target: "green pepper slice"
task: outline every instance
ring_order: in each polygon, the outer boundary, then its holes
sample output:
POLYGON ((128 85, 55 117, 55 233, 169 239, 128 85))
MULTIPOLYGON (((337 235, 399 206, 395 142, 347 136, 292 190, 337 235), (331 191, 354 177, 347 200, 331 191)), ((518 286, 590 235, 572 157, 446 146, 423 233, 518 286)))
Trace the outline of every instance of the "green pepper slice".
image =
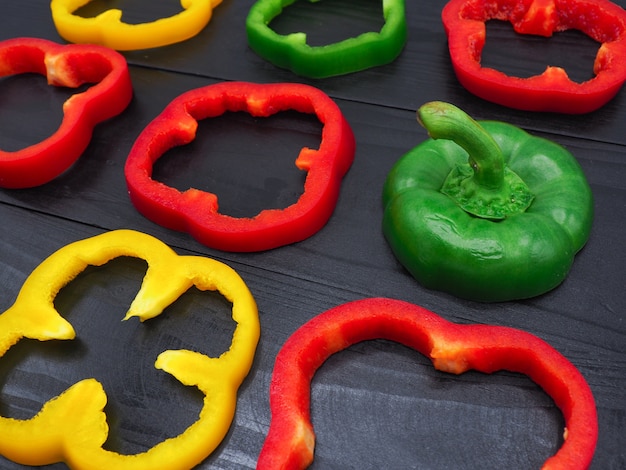
POLYGON ((294 3, 297 0, 259 0, 251 8, 246 20, 246 28, 249 45, 259 55, 279 67, 288 69, 299 75, 311 78, 324 78, 346 74, 389 63, 396 59, 405 45, 407 37, 407 29, 404 0, 383 0, 383 14, 385 23, 380 32, 369 32, 332 44, 315 47, 308 45, 306 34, 301 32, 285 35, 278 34, 269 27, 270 22, 282 13, 284 8, 294 3))

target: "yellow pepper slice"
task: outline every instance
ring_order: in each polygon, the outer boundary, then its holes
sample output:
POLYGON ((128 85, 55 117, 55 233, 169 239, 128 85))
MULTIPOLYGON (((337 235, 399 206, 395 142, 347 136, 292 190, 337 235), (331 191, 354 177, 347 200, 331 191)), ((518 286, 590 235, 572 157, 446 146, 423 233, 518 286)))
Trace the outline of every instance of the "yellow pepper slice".
POLYGON ((146 234, 130 230, 116 230, 67 245, 43 261, 25 281, 14 304, 0 316, 0 357, 22 338, 44 340, 75 338, 75 332, 71 324, 61 317, 53 305, 56 294, 89 265, 99 266, 118 256, 130 256, 144 259, 149 264, 140 289, 124 318, 138 317, 142 321, 155 317, 193 285, 202 290, 218 290, 232 305, 232 318, 237 324, 230 348, 217 359, 187 350, 167 350, 158 356, 154 366, 171 374, 185 385, 195 386, 205 394, 204 403, 198 420, 180 435, 161 442, 144 453, 125 455, 102 449, 109 433, 104 408, 107 398, 101 384, 94 379, 80 381, 55 398, 48 401, 32 419, 24 420, 0 417, 0 454, 18 463, 28 465, 44 465, 65 461, 70 468, 95 470, 190 469, 206 458, 222 441, 234 417, 238 388, 250 370, 260 333, 260 328, 256 303, 244 281, 232 268, 215 260, 197 256, 180 256, 159 240, 146 234))
POLYGON ((122 51, 155 48, 180 42, 188 39, 196 35, 207 25, 211 18, 213 9, 219 5, 222 0, 181 0, 182 12, 167 18, 162 18, 151 22, 139 24, 129 24, 121 21, 122 11, 118 9, 110 9, 103 12, 96 17, 86 18, 74 15, 75 11, 93 0, 52 0, 50 5, 53 21, 58 32, 63 38, 70 42, 99 44, 113 49, 122 51))

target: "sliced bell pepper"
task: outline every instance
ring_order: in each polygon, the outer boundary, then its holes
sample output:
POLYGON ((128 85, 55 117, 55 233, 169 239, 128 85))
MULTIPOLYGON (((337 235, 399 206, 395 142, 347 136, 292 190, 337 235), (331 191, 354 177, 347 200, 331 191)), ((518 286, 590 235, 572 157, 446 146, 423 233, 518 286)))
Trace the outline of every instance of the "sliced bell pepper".
POLYGON ((270 387, 270 405, 272 414, 269 431, 258 460, 257 470, 289 470, 304 469, 313 462, 315 437, 310 418, 310 384, 315 373, 328 357, 357 343, 368 340, 383 339, 394 341, 416 350, 430 359, 436 369, 456 375, 472 369, 489 374, 501 370, 513 371, 526 375, 540 386, 555 402, 562 412, 565 420, 564 443, 555 455, 547 459, 543 469, 587 469, 595 452, 598 430, 596 407, 592 393, 584 378, 574 365, 547 343, 532 334, 508 327, 485 325, 462 325, 450 322, 419 306, 398 300, 379 298, 371 298, 351 302, 335 307, 313 318, 291 335, 277 355, 270 387))
POLYGON ((308 45, 306 34, 301 32, 285 35, 277 34, 269 25, 272 20, 281 14, 284 8, 294 3, 297 0, 258 0, 251 8, 246 20, 246 28, 249 46, 262 57, 279 67, 288 69, 299 75, 311 78, 324 78, 346 74, 389 63, 396 59, 404 47, 407 37, 407 29, 404 0, 383 0, 383 14, 385 23, 380 32, 369 32, 332 44, 316 47, 308 45))
POLYGON ((142 321, 155 317, 193 285, 202 290, 219 291, 232 305, 232 318, 237 323, 230 349, 216 359, 188 350, 167 350, 157 357, 155 367, 173 375, 184 385, 195 386, 205 395, 203 407, 196 422, 180 435, 164 441, 140 454, 123 455, 101 448, 109 433, 104 410, 106 395, 100 383, 93 379, 82 380, 44 404, 39 413, 27 420, 0 417, 0 454, 18 463, 28 465, 44 465, 65 461, 71 468, 93 470, 190 469, 206 458, 220 443, 229 429, 235 412, 237 389, 250 370, 260 333, 257 306, 249 290, 237 273, 223 263, 199 256, 179 256, 166 245, 151 236, 131 230, 117 230, 70 244, 54 253, 40 264, 25 281, 14 304, 0 316, 0 356, 21 339, 28 338, 42 341, 75 339, 75 329, 55 310, 54 299, 58 292, 89 265, 99 266, 120 255, 146 259, 148 266, 142 285, 125 318, 137 317, 142 321))
POLYGON ((483 0, 450 0, 442 11, 442 19, 447 36, 452 64, 458 80, 467 90, 483 99, 515 109, 579 114, 593 111, 603 106, 617 94, 626 80, 626 10, 607 0, 495 0, 487 2, 483 0), (486 39, 485 22, 492 19, 511 22, 517 33, 539 35, 549 37, 555 32, 572 29, 580 31, 601 44, 594 62, 594 78, 578 84, 571 80, 564 69, 549 65, 542 74, 527 78, 513 77, 491 68, 481 67, 481 55, 486 39))
POLYGON ((242 82, 223 82, 187 92, 175 99, 141 133, 131 150, 125 166, 126 179, 131 200, 140 213, 154 222, 168 228, 189 233, 206 246, 226 251, 249 252, 266 250, 304 240, 322 228, 331 216, 338 198, 342 178, 351 166, 354 157, 355 143, 353 132, 336 104, 324 93, 317 88, 300 84, 258 84, 242 82), (154 162, 172 147, 187 144, 194 139, 199 120, 218 116, 228 111, 245 111, 256 117, 265 117, 287 110, 315 114, 323 126, 320 149, 303 148, 295 162, 298 168, 307 172, 303 193, 296 203, 284 209, 267 209, 252 218, 237 218, 218 213, 218 200, 215 194, 193 189, 183 192, 151 179, 154 162))
POLYGON ((98 44, 122 51, 156 48, 184 41, 195 36, 206 27, 212 16, 213 9, 220 4, 222 0, 180 0, 183 11, 168 18, 162 18, 152 22, 137 24, 128 24, 121 21, 122 11, 118 9, 109 9, 95 17, 87 18, 73 14, 77 10, 93 0, 52 0, 50 6, 55 27, 61 36, 69 42, 98 44))
POLYGON ((14 152, 0 151, 0 188, 22 188, 38 186, 50 181, 68 169, 82 154, 90 142, 95 125, 119 114, 126 109, 132 97, 132 85, 126 61, 119 53, 103 47, 91 45, 62 45, 38 38, 16 38, 0 42, 0 76, 35 73, 47 76, 49 85, 76 88, 84 84, 94 84, 84 91, 73 95, 63 104, 63 120, 58 130, 51 136, 36 144, 14 152))
POLYGON ((396 257, 418 281, 426 287, 451 293, 459 297, 485 302, 521 299, 536 296, 551 290, 563 281, 571 267, 575 255, 585 244, 589 236, 593 217, 593 200, 591 190, 577 161, 566 149, 551 141, 530 135, 521 129, 506 123, 490 121, 476 122, 461 110, 448 103, 430 102, 418 109, 418 119, 432 137, 410 151, 397 162, 388 175, 383 190, 383 232, 396 257))

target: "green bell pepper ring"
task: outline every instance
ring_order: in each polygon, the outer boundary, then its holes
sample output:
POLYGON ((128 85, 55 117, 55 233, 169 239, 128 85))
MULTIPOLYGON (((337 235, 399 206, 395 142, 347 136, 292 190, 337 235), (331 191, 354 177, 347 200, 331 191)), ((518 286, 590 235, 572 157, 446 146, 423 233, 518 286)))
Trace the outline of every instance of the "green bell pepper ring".
POLYGON ((558 144, 529 134, 510 124, 490 121, 476 122, 459 109, 447 103, 431 102, 418 109, 418 119, 432 137, 409 152, 396 163, 388 175, 383 190, 383 232, 395 256, 422 285, 468 299, 487 302, 528 298, 547 292, 561 283, 569 272, 575 255, 585 244, 589 236, 593 217, 593 200, 590 188, 578 163, 570 153, 558 144))
POLYGON ((407 29, 404 0, 383 0, 383 14, 385 23, 380 32, 369 32, 332 44, 314 47, 307 44, 306 34, 301 32, 285 35, 278 34, 269 27, 270 22, 286 8, 297 0, 259 0, 252 7, 246 19, 246 28, 249 46, 259 55, 279 67, 288 69, 299 75, 311 78, 324 78, 346 74, 389 63, 396 59, 404 47, 407 37, 407 29))
POLYGON ((430 359, 437 370, 457 374, 472 370, 489 374, 501 370, 508 370, 526 375, 544 390, 561 410, 565 420, 564 441, 560 449, 544 463, 542 469, 581 470, 588 467, 594 455, 598 433, 597 411, 591 390, 580 371, 560 353, 543 340, 527 332, 507 327, 488 325, 461 325, 451 322, 419 306, 398 300, 381 298, 370 298, 350 302, 333 308, 313 318, 297 330, 284 344, 277 356, 270 386, 270 405, 272 413, 269 431, 258 460, 257 470, 294 470, 307 468, 313 461, 315 437, 310 418, 310 383, 315 373, 331 355, 362 341, 380 339, 394 341, 416 350, 430 359))

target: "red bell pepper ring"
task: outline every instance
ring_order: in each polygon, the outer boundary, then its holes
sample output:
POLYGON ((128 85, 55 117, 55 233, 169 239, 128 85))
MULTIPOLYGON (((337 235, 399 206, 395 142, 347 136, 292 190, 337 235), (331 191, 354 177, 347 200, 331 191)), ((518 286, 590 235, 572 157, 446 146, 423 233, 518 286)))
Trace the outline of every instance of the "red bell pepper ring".
POLYGON ((131 150, 125 166, 125 174, 131 201, 145 217, 167 228, 189 233, 204 245, 225 251, 250 252, 266 250, 304 240, 322 228, 331 216, 338 199, 341 181, 354 160, 355 142, 353 132, 337 105, 321 90, 307 85, 291 83, 275 84, 258 84, 243 82, 224 82, 189 91, 176 98, 141 133, 131 150), (244 111, 256 117, 266 117, 287 109, 316 115, 323 126, 320 149, 303 148, 295 161, 296 166, 307 173, 303 193, 297 202, 284 209, 265 209, 253 218, 238 218, 218 213, 218 199, 215 194, 192 188, 182 192, 152 179, 153 164, 164 153, 173 147, 189 143, 195 138, 198 120, 219 116, 228 111, 244 111))
POLYGON ((607 0, 495 0, 491 2, 480 0, 452 0, 443 8, 442 19, 447 34, 452 65, 459 81, 467 90, 483 99, 515 109, 580 114, 593 111, 603 106, 617 94, 626 80, 626 11, 621 7, 607 0), (481 55, 486 39, 485 22, 491 19, 510 21, 517 33, 538 35, 549 37, 555 32, 572 29, 579 30, 601 44, 594 62, 594 78, 578 84, 571 80, 563 68, 550 66, 541 74, 527 78, 513 77, 491 68, 481 66, 481 55))
POLYGON ((51 181, 69 168, 82 154, 90 142, 94 127, 101 122, 113 117, 125 110, 132 98, 132 85, 126 60, 119 53, 104 47, 92 45, 61 45, 47 40, 34 38, 17 38, 0 42, 0 76, 33 73, 44 75, 50 85, 73 88, 86 84, 94 84, 83 92, 72 95, 63 105, 63 117, 60 127, 53 135, 33 145, 14 152, 0 151, 0 188, 24 188, 38 186, 51 181))
POLYGON ((462 325, 450 322, 419 306, 394 299, 372 298, 347 303, 331 309, 315 317, 298 329, 285 343, 277 356, 270 387, 270 405, 272 413, 269 431, 258 460, 257 470, 304 469, 313 461, 315 438, 310 418, 310 383, 316 371, 329 356, 361 341, 379 339, 395 341, 413 349, 430 358, 436 369, 456 374, 471 370, 487 373, 504 370, 525 374, 551 396, 564 415, 565 421, 564 443, 554 456, 549 458, 542 468, 575 470, 588 468, 595 451, 598 429, 596 408, 592 393, 584 378, 574 365, 546 342, 529 333, 509 327, 482 325, 462 325))

